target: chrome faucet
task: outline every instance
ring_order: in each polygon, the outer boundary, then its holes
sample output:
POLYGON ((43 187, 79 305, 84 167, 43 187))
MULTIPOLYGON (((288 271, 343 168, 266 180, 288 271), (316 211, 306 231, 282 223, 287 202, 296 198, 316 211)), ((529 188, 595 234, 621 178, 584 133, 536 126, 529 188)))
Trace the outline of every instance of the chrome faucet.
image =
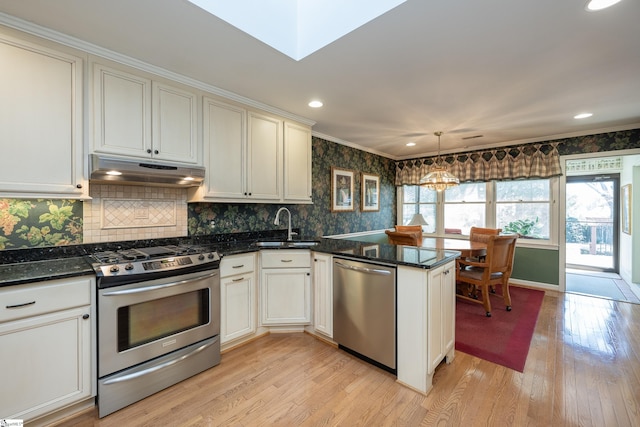
POLYGON ((275 217, 274 224, 276 225, 280 225, 280 221, 279 216, 282 211, 286 211, 288 214, 288 222, 287 237, 287 241, 291 241, 292 239, 292 235, 295 233, 292 233, 291 220, 291 212, 285 207, 281 207, 277 212, 275 217))

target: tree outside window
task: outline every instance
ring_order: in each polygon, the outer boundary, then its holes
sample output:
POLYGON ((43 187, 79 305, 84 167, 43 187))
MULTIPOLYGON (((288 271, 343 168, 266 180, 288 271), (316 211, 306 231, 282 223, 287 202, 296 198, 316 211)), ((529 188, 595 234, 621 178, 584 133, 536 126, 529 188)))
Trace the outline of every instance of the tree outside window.
POLYGON ((550 207, 551 201, 549 179, 541 180, 521 180, 496 182, 496 223, 498 228, 502 228, 504 233, 517 233, 526 238, 549 239, 550 233, 550 207))

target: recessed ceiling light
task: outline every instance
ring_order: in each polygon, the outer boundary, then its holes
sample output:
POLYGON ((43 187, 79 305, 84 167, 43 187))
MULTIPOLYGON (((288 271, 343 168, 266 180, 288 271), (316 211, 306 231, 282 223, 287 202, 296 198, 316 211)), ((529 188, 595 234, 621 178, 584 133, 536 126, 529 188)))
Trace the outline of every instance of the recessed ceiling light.
POLYGON ((622 0, 592 0, 588 1, 585 7, 586 11, 598 11, 609 7, 621 1, 622 0))
POLYGON ((309 107, 314 108, 319 108, 323 106, 323 104, 321 101, 317 100, 314 100, 308 103, 309 107))
POLYGON ((574 119, 582 119, 590 117, 594 114, 590 113, 582 113, 575 116, 574 115, 574 119))
POLYGON ((416 143, 414 142, 409 142, 405 145, 411 147, 412 147, 416 145, 416 143))

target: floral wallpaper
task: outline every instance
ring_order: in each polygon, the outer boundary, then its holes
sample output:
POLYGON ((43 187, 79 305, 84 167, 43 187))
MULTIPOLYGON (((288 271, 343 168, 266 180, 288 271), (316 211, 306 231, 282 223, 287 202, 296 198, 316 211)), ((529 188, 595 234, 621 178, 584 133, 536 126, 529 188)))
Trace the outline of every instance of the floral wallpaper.
POLYGON ((277 210, 284 205, 292 212, 292 228, 299 228, 301 235, 309 237, 349 233, 389 228, 395 224, 396 210, 394 178, 395 168, 393 160, 319 138, 312 137, 312 205, 246 204, 242 203, 234 204, 198 203, 189 205, 189 235, 199 235, 273 229, 278 227, 273 224, 277 210), (331 212, 331 166, 355 171, 354 178, 354 212, 331 212), (361 172, 380 176, 380 210, 375 212, 364 212, 360 210, 361 202, 361 172))
MULTIPOLYGON (((299 229, 302 235, 311 237, 391 228, 395 223, 396 206, 394 181, 395 175, 395 161, 319 138, 313 137, 312 173, 313 177, 313 205, 285 205, 292 211, 292 226, 299 229), (330 208, 332 166, 356 171, 354 193, 354 212, 332 212, 330 208), (380 176, 380 212, 360 212, 361 172, 380 176)), ((67 245, 83 243, 83 202, 74 200, 19 199, 0 199, 0 250, 67 245)), ((273 223, 276 211, 282 205, 197 203, 188 205, 188 235, 200 235, 261 230, 272 230, 278 228, 273 223)), ((559 155, 606 152, 640 147, 640 128, 557 140, 559 155)))
POLYGON ((74 200, 15 199, 0 199, 0 250, 11 249, 67 245, 82 243, 83 219, 83 207, 82 202, 74 200))

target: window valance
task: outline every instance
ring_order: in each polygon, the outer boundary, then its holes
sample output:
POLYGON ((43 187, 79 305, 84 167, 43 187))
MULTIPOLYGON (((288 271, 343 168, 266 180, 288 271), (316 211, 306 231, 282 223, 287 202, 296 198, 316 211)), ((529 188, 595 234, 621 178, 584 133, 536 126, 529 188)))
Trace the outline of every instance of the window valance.
MULTIPOLYGON (((552 143, 539 143, 464 153, 449 154, 441 156, 443 165, 462 182, 483 182, 495 180, 502 180, 546 178, 562 175, 559 154, 557 148, 558 142, 552 143)), ((418 185, 421 178, 428 173, 432 164, 436 161, 436 157, 430 157, 396 162, 396 170, 395 185, 418 185)))

